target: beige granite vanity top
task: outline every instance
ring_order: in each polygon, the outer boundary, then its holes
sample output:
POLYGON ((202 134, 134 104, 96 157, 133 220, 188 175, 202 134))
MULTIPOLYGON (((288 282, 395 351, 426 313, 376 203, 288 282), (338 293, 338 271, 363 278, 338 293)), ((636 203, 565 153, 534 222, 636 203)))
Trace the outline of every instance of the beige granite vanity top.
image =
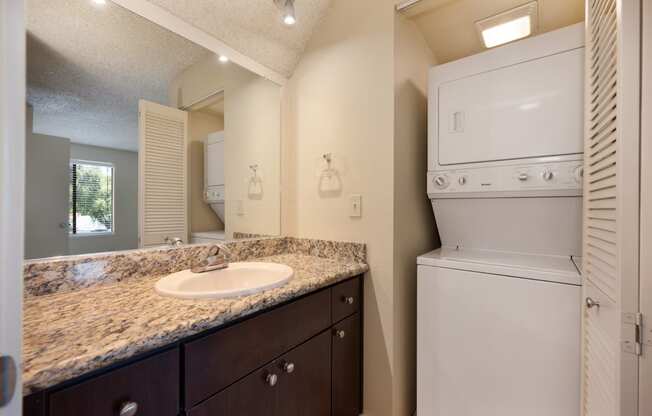
POLYGON ((211 300, 185 300, 159 296, 153 288, 160 275, 126 280, 70 291, 57 292, 38 296, 26 296, 24 304, 24 347, 23 382, 25 395, 60 383, 150 350, 170 344, 192 335, 264 309, 364 272, 369 266, 355 258, 326 258, 304 253, 285 253, 255 259, 291 265, 295 272, 294 277, 282 287, 238 298, 211 300))

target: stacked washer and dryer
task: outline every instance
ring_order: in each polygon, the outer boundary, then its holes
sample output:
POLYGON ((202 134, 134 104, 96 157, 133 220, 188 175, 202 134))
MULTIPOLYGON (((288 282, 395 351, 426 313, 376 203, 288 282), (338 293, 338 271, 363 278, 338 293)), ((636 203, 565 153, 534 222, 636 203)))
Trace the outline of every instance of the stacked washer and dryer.
MULTIPOLYGON (((218 131, 208 135, 204 141, 204 202, 208 204, 221 222, 225 225, 225 172, 224 174, 225 136, 224 131, 218 131)), ((193 244, 200 243, 219 243, 225 241, 225 232, 223 228, 222 230, 195 232, 191 233, 191 241, 193 244)))
POLYGON ((577 416, 580 408, 580 353, 581 281, 577 256, 581 254, 584 66, 583 27, 581 23, 430 69, 429 81, 429 120, 428 191, 443 247, 418 258, 417 416, 577 416))

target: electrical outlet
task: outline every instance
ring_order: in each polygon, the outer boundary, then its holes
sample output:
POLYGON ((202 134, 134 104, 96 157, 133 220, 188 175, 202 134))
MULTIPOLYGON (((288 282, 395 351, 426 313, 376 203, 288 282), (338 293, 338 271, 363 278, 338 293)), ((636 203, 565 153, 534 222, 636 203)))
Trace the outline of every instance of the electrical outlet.
POLYGON ((240 216, 244 216, 245 212, 244 207, 244 201, 242 200, 236 200, 235 203, 236 215, 240 216))
POLYGON ((361 195, 351 195, 350 198, 350 217, 354 218, 358 218, 362 217, 361 204, 362 199, 361 195))

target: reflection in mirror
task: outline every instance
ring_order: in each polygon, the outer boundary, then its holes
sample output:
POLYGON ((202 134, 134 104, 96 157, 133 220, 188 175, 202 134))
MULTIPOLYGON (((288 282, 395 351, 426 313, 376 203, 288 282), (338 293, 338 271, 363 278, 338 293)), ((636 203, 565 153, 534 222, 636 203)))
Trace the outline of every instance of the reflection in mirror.
POLYGON ((132 249, 168 244, 198 243, 249 236, 280 235, 280 90, 279 86, 109 1, 103 4, 89 0, 28 0, 28 105, 26 161, 26 259, 132 249))

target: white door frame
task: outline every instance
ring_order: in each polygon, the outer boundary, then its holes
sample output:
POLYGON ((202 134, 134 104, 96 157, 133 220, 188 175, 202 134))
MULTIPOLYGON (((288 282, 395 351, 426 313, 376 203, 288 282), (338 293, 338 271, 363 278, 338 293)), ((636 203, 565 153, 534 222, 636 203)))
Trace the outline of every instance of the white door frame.
POLYGON ((648 1, 642 1, 642 72, 641 117, 641 176, 640 263, 640 309, 643 316, 643 337, 642 355, 639 362, 639 416, 645 416, 652 415, 652 363, 652 259, 650 255, 652 251, 652 217, 650 213, 652 209, 652 3, 648 1))
POLYGON ((23 263, 25 147, 25 96, 26 92, 25 71, 25 5, 23 0, 0 0, 0 354, 11 356, 15 361, 17 367, 16 376, 16 388, 12 398, 5 407, 0 408, 0 416, 19 416, 22 411, 21 355, 22 337, 22 296, 23 290, 22 273, 23 263))

